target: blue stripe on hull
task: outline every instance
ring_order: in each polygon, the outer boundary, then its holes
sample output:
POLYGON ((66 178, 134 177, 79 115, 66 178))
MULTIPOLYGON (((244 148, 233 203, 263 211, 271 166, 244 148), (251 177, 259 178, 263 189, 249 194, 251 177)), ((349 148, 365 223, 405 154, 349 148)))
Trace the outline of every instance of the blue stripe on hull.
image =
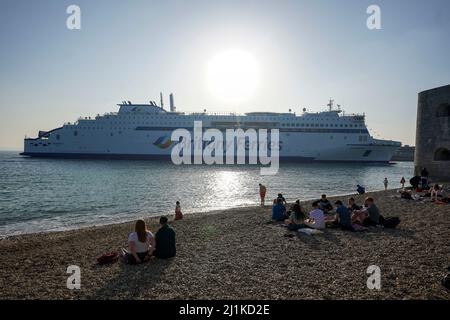
MULTIPOLYGON (((106 154, 72 153, 42 153, 24 152, 19 154, 23 156, 42 158, 49 158, 72 159, 100 159, 123 160, 171 160, 171 155, 161 155, 139 154, 106 154)), ((313 162, 336 163, 384 163, 388 165, 389 161, 373 161, 351 160, 316 160, 311 157, 280 157, 280 161, 287 162, 313 162)))

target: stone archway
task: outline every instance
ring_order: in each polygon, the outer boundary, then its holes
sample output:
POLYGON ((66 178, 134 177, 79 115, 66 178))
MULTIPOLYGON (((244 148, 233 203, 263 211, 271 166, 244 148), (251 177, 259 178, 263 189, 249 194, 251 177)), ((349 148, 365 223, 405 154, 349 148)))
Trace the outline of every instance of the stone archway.
POLYGON ((450 104, 448 103, 442 103, 444 104, 440 104, 437 109, 437 117, 450 117, 450 104))
POLYGON ((437 161, 450 161, 450 150, 449 150, 445 148, 438 148, 435 152, 434 156, 434 160, 437 161))

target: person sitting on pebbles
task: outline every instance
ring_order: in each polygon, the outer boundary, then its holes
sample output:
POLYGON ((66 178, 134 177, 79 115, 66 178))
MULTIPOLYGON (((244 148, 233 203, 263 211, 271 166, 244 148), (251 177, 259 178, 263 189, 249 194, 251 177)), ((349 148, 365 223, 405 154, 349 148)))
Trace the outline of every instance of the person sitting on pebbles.
POLYGON ((434 185, 431 189, 431 201, 438 201, 440 197, 441 199, 443 196, 443 190, 440 188, 439 184, 434 184, 434 185))
POLYGON ((324 212, 320 209, 319 202, 320 201, 314 201, 312 205, 313 209, 309 214, 309 219, 305 219, 304 225, 314 229, 324 229, 325 227, 325 217, 324 212))
POLYGON ((174 230, 168 225, 168 219, 165 215, 160 218, 160 223, 161 227, 156 233, 155 237, 156 241, 156 244, 154 252, 154 256, 161 259, 166 259, 174 257, 176 254, 176 238, 175 240, 176 235, 174 230))
POLYGON ((278 193, 277 198, 277 199, 281 199, 282 201, 282 203, 285 207, 287 204, 287 202, 283 195, 280 193, 278 193))
POLYGON ((374 200, 372 197, 368 197, 365 201, 363 209, 355 211, 354 212, 352 216, 352 222, 360 224, 366 227, 373 226, 380 224, 380 215, 378 207, 375 205, 374 200))
POLYGON ((350 212, 352 212, 356 210, 361 210, 361 206, 357 205, 355 199, 352 197, 350 197, 348 201, 348 205, 347 207, 350 212))
POLYGON ((301 228, 305 227, 304 222, 306 218, 306 213, 302 207, 301 208, 300 202, 298 199, 295 204, 292 207, 290 211, 291 212, 290 217, 287 221, 287 226, 288 230, 295 231, 301 228))
POLYGON ((351 214, 347 207, 344 206, 341 200, 337 200, 335 203, 337 207, 336 212, 336 214, 333 223, 335 225, 341 227, 342 230, 354 231, 353 226, 352 228, 351 214))
POLYGON ((281 198, 277 198, 276 200, 276 204, 273 205, 272 210, 272 220, 279 222, 282 222, 288 218, 290 217, 287 215, 285 206, 283 205, 283 201, 281 198))
POLYGON ((137 220, 135 227, 135 232, 130 233, 128 238, 129 252, 123 249, 125 256, 125 262, 129 264, 138 264, 149 261, 152 255, 155 248, 155 239, 153 235, 147 228, 146 224, 144 220, 137 220))
POLYGON ((326 194, 322 194, 320 199, 319 202, 320 209, 325 213, 327 213, 333 209, 333 208, 330 202, 327 198, 326 194))

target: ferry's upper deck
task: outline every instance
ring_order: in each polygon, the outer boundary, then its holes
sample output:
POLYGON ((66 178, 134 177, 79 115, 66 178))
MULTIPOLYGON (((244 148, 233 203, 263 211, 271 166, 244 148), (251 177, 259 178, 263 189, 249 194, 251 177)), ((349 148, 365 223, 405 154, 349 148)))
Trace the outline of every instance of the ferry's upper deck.
MULTIPOLYGON (((119 111, 116 113, 107 113, 103 117, 118 116, 124 116, 124 118, 134 118, 140 116, 150 116, 158 121, 162 118, 169 117, 172 119, 190 119, 192 118, 206 120, 212 120, 221 118, 229 120, 233 118, 243 121, 267 120, 274 121, 293 121, 297 122, 310 121, 328 122, 331 121, 350 122, 364 124, 365 114, 353 114, 345 115, 338 104, 337 109, 333 109, 333 99, 328 104, 329 110, 318 112, 308 112, 304 107, 302 113, 298 115, 290 109, 288 113, 276 112, 249 112, 244 114, 232 113, 208 113, 206 109, 201 112, 188 113, 175 111, 175 108, 172 104, 169 110, 164 109, 162 101, 160 106, 153 101, 147 104, 135 104, 130 101, 124 101, 119 105, 119 111)), ((89 120, 89 118, 79 119, 82 120, 89 120)), ((98 115, 97 118, 102 117, 98 115)))

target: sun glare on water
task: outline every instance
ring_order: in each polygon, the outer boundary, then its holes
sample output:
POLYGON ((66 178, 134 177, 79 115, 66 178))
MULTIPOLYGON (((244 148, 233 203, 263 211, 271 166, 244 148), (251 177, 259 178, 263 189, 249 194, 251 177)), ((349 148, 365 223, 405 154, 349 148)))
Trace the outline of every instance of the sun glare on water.
POLYGON ((207 84, 210 91, 214 97, 227 103, 238 104, 253 96, 259 83, 260 77, 259 67, 255 58, 248 52, 237 49, 232 49, 218 54, 209 61, 207 69, 207 84))

